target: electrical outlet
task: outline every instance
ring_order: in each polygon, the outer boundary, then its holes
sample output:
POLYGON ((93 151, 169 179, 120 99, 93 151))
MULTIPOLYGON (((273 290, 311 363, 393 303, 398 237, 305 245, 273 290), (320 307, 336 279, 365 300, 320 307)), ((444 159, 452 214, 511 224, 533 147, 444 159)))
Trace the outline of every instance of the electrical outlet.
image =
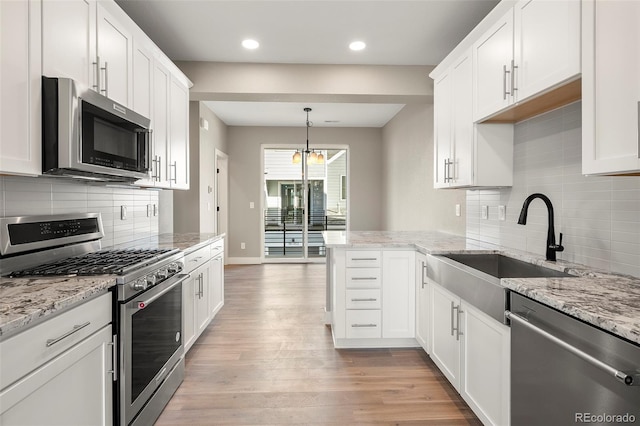
POLYGON ((241 242, 240 247, 243 251, 244 250, 246 249, 246 245, 245 242, 241 242))
POLYGON ((506 206, 502 205, 499 205, 498 208, 498 219, 501 221, 505 221, 506 219, 506 206))
POLYGON ((481 215, 482 219, 488 219, 488 206, 484 205, 482 206, 481 207, 481 215))
POLYGON ((461 215, 461 206, 460 204, 456 204, 455 207, 455 216, 460 217, 461 215))
POLYGON ((250 202, 249 204, 249 208, 252 209, 256 208, 255 207, 255 203, 254 202, 250 202))

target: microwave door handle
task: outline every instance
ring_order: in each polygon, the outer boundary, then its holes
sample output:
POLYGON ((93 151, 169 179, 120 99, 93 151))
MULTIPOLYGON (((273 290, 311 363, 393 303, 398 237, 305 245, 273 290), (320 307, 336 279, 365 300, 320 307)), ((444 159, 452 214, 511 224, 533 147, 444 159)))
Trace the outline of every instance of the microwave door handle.
POLYGON ((152 129, 149 129, 145 131, 145 155, 144 157, 145 167, 147 170, 147 172, 152 172, 153 167, 151 165, 151 152, 150 152, 152 133, 152 129))

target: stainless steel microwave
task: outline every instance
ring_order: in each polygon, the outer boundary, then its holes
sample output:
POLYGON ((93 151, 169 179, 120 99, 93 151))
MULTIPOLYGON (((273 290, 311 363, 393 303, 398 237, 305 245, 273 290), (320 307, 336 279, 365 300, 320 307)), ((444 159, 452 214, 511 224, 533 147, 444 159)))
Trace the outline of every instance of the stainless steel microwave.
POLYGON ((66 176, 102 181, 131 182, 149 177, 150 167, 150 120, 102 95, 89 89, 83 90, 72 79, 43 77, 42 94, 43 174, 66 176))

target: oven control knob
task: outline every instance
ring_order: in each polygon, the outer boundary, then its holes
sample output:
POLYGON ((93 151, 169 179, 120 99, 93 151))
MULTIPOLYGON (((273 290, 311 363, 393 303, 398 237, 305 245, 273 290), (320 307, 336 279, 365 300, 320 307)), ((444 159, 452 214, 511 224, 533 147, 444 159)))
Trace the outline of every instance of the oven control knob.
POLYGON ((175 263, 171 263, 168 267, 168 271, 170 274, 174 274, 180 272, 182 269, 182 264, 179 262, 173 262, 175 263))
POLYGON ((156 276, 159 282, 160 281, 166 279, 168 276, 168 270, 165 268, 164 268, 157 271, 156 276))
POLYGON ((146 275, 145 281, 148 287, 150 287, 156 284, 157 280, 155 275, 151 274, 147 276, 146 275))
POLYGON ((132 283, 131 285, 134 290, 139 291, 146 290, 147 288, 147 282, 144 277, 143 279, 139 279, 132 283))

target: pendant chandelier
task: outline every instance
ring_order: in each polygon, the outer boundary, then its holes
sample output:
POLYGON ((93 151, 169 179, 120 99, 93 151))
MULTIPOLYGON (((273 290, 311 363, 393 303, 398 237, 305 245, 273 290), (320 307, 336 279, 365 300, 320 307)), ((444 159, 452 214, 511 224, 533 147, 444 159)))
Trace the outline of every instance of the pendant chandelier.
MULTIPOLYGON (((324 164, 324 157, 322 153, 316 153, 314 149, 310 150, 309 147, 309 128, 314 124, 309 121, 309 112, 313 110, 309 107, 305 107, 304 110, 307 114, 306 123, 306 132, 307 136, 306 141, 306 149, 303 151, 306 155, 307 160, 307 164, 324 164)), ((300 150, 295 150, 297 151, 293 154, 292 161, 293 164, 298 164, 302 162, 302 154, 300 150)))

